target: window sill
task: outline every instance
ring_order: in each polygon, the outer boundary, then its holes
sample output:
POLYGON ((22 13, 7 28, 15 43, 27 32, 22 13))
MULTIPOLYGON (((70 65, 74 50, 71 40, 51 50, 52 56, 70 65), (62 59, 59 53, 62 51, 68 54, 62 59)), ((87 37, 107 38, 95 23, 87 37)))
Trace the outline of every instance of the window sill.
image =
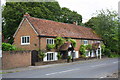
POLYGON ((30 43, 26 43, 24 44, 20 44, 23 45, 30 45, 30 43))

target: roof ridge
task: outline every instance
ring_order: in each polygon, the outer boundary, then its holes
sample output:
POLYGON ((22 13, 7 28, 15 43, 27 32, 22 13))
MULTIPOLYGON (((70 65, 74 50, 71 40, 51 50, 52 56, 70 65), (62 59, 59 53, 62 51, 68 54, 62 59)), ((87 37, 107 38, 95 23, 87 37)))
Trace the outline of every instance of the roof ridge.
POLYGON ((44 19, 40 18, 36 18, 36 17, 29 16, 29 17, 38 19, 43 20, 55 22, 64 24, 77 26, 86 28, 90 29, 92 29, 84 26, 82 26, 69 23, 59 22, 51 20, 44 19))

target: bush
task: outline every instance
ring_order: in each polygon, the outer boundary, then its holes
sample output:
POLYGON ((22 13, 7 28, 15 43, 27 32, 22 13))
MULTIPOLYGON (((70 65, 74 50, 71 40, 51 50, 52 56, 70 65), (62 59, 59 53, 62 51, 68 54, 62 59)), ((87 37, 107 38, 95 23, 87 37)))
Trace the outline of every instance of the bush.
POLYGON ((47 48, 48 50, 53 49, 55 48, 55 44, 47 44, 47 48))
POLYGON ((105 48, 104 53, 103 54, 107 56, 110 56, 111 52, 112 51, 108 48, 105 48))
POLYGON ((39 58, 42 59, 43 62, 43 58, 46 56, 44 52, 40 51, 38 55, 39 58))
POLYGON ((87 50, 91 51, 90 50, 92 49, 92 45, 89 44, 85 46, 87 50))
POLYGON ((76 47, 76 41, 74 39, 70 39, 70 41, 73 45, 73 47, 76 47))
POLYGON ((101 49, 102 53, 106 52, 105 51, 105 45, 103 43, 101 46, 102 51, 101 49))
POLYGON ((120 55, 113 53, 109 53, 111 54, 107 57, 113 58, 120 57, 120 55))
POLYGON ((58 60, 62 58, 62 56, 59 51, 57 55, 58 59, 58 60))
POLYGON ((68 56, 68 60, 71 60, 72 58, 72 56, 68 56))
POLYGON ((55 40, 55 43, 57 50, 58 48, 59 47, 65 43, 65 39, 61 37, 57 37, 53 40, 55 40))
POLYGON ((86 48, 84 45, 81 45, 80 48, 80 52, 83 54, 85 54, 86 50, 85 52, 86 48))
POLYGON ((70 41, 73 45, 73 47, 76 47, 76 40, 69 38, 67 39, 66 40, 66 41, 70 41))
POLYGON ((2 50, 5 51, 11 51, 16 50, 16 47, 8 43, 2 43, 2 50))

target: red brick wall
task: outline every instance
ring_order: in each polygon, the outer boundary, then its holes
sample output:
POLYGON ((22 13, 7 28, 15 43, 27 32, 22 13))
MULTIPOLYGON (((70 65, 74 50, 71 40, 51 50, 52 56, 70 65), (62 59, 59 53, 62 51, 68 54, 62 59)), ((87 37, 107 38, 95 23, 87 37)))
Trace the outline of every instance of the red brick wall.
POLYGON ((6 51, 2 53, 2 69, 7 69, 21 67, 30 66, 31 64, 31 51, 6 51))
POLYGON ((46 48, 47 43, 46 40, 48 38, 41 38, 40 41, 40 48, 41 50, 45 50, 46 48))
POLYGON ((14 39, 14 43, 12 44, 16 45, 16 47, 25 49, 26 50, 34 50, 39 49, 39 43, 38 45, 39 39, 37 36, 37 35, 30 25, 26 19, 25 19, 22 24, 16 35, 14 39), (21 45, 21 36, 30 36, 30 44, 28 45, 21 45))
MULTIPOLYGON (((40 46, 41 50, 46 49, 47 42, 46 41, 47 38, 41 38, 40 41, 41 46, 40 44, 40 46)), ((84 40, 79 39, 75 39, 76 41, 76 45, 75 50, 78 51, 79 51, 80 47, 80 45, 84 44, 84 40)), ((88 40, 88 44, 91 44, 96 41, 94 40, 88 40)), ((54 38, 53 37, 53 39, 54 39, 54 38)))

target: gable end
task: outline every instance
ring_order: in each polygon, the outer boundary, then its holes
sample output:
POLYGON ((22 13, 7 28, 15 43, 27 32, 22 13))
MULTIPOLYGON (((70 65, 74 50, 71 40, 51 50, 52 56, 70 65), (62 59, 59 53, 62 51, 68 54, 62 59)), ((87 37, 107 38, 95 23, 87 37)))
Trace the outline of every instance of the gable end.
POLYGON ((26 19, 26 20, 30 25, 36 34, 38 35, 38 33, 32 25, 27 18, 23 18, 21 22, 14 35, 13 34, 13 39, 15 37, 17 33, 25 19, 26 19))

